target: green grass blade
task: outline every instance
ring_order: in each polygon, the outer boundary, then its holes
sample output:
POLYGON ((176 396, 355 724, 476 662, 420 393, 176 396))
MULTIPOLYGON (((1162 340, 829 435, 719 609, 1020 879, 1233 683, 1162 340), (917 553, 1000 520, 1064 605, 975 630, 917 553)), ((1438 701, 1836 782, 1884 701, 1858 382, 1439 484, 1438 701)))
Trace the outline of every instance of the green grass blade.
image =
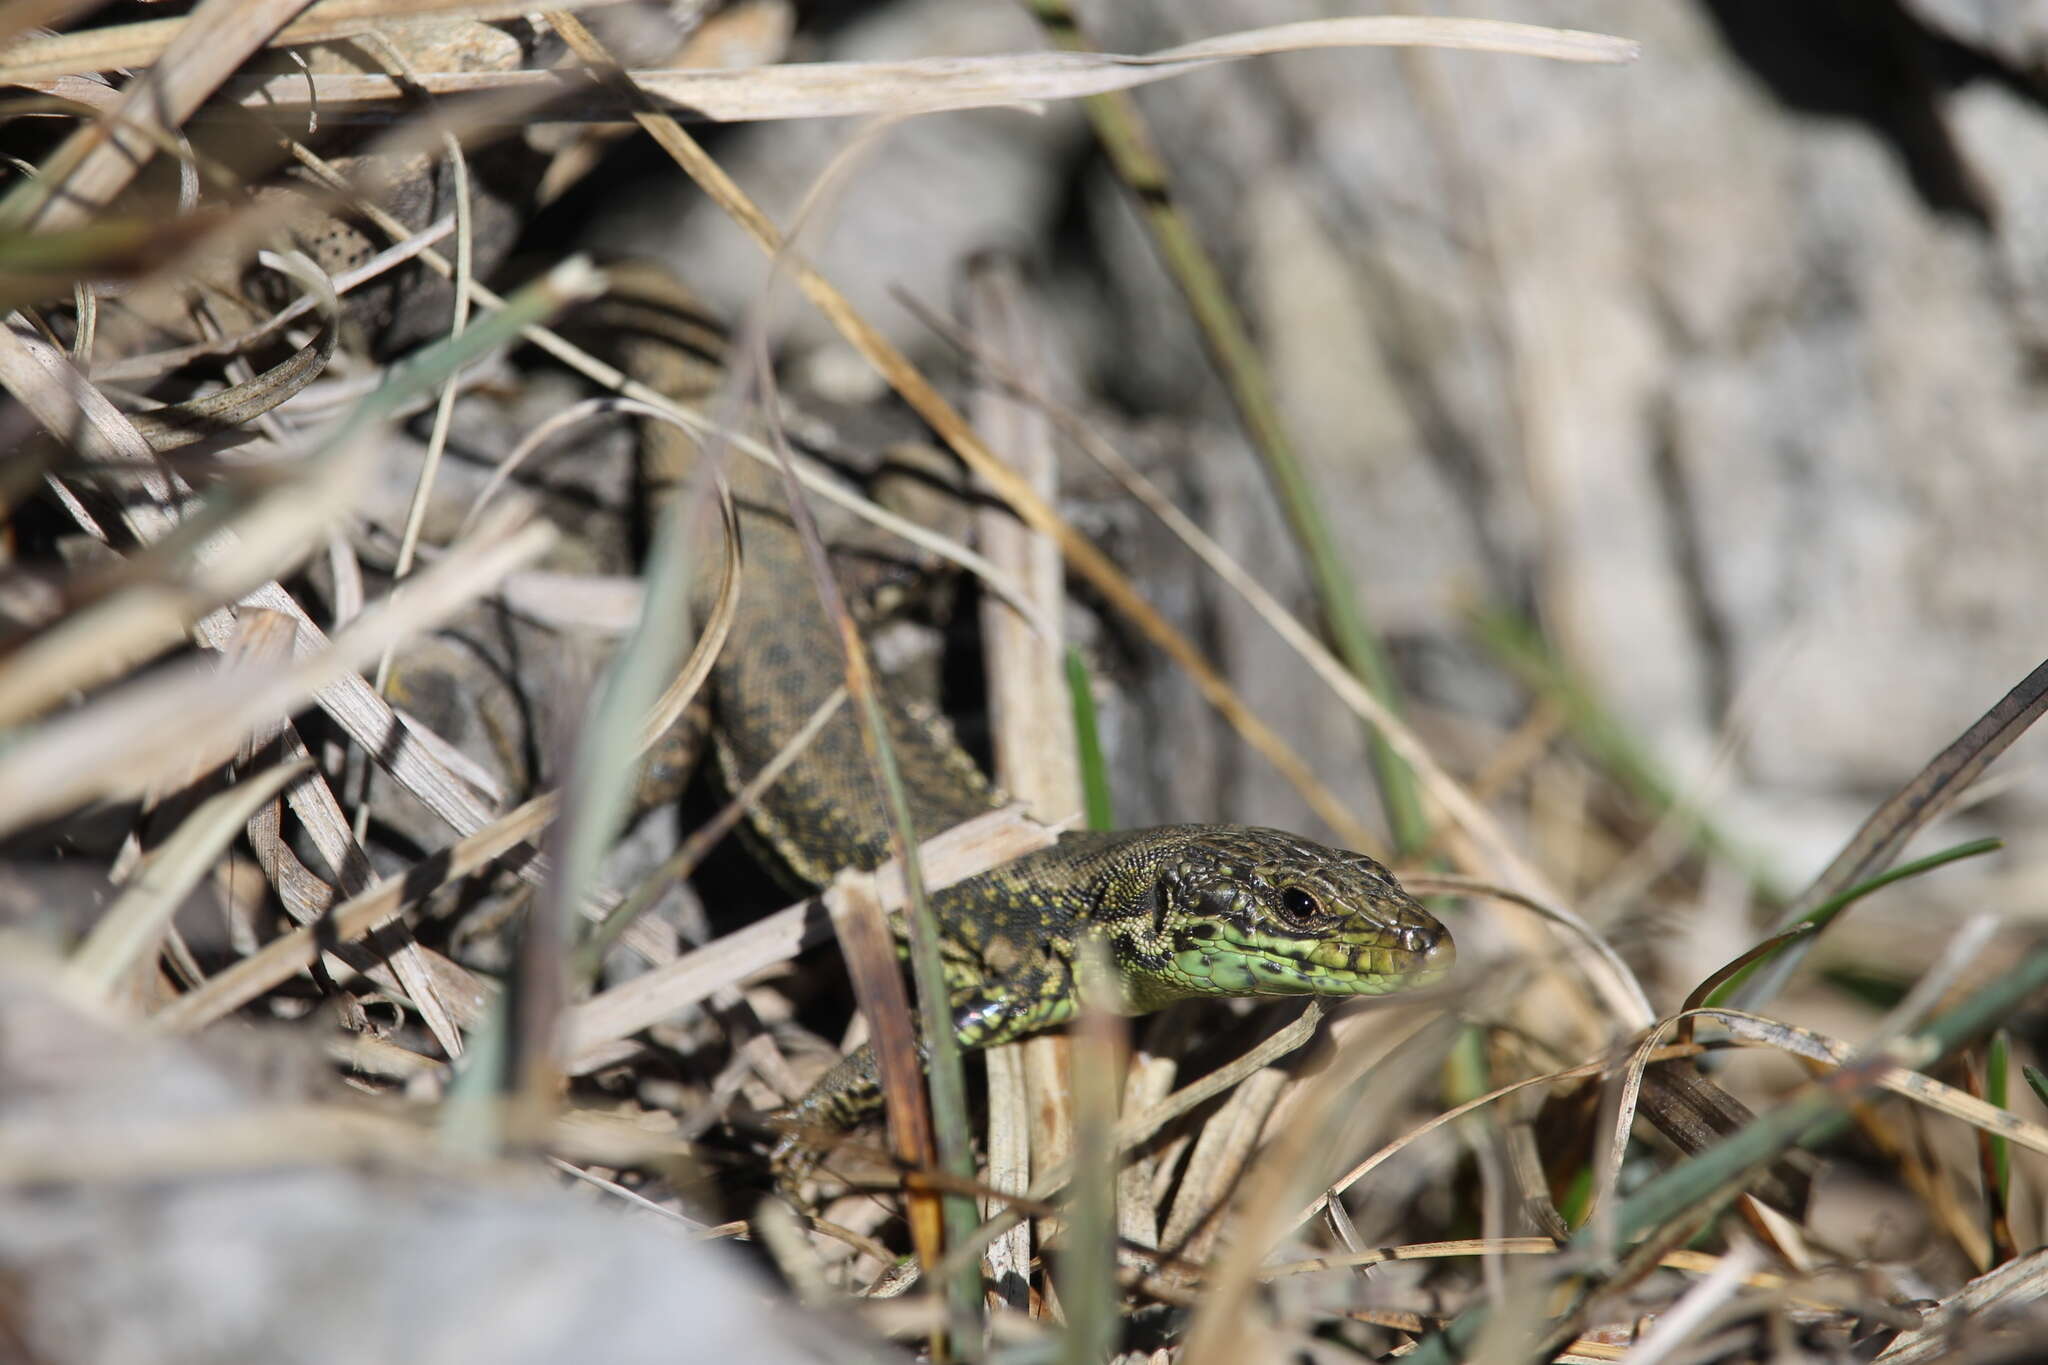
POLYGON ((2022 1075, 2038 1100, 2048 1106, 2048 1076, 2031 1064, 2022 1064, 2022 1075))
POLYGON ((1078 649, 1069 646, 1066 653, 1066 675, 1073 710, 1086 825, 1090 830, 1110 830, 1115 828, 1112 794, 1100 739, 1097 714, 1089 671, 1078 649))
POLYGON ((1853 904, 1882 888, 1963 859, 2003 849, 2003 841, 1994 837, 1967 842, 1889 870, 1823 902, 1783 934, 1775 936, 1773 951, 1757 956, 1714 989, 1703 1003, 1712 1007, 1735 1003, 1738 1008, 1753 1008, 1753 1002, 1746 999, 1745 987, 1786 949, 1812 937, 1853 904))
POLYGON ((436 1145, 445 1154, 480 1159, 496 1158, 506 1150, 508 1136, 505 1097, 513 1082, 510 1073, 510 1018, 516 1001, 509 993, 491 1001, 479 1023, 468 1032, 465 1054, 454 1062, 453 1074, 436 1120, 436 1145))
MULTIPOLYGON (((2010 1035, 2002 1028, 1993 1033, 1987 1045, 1985 1099, 2001 1110, 2009 1110, 2010 1035)), ((2011 1176, 2010 1145, 2008 1139, 1997 1134, 1988 1134, 2000 1203, 2009 1201, 2011 1176)))

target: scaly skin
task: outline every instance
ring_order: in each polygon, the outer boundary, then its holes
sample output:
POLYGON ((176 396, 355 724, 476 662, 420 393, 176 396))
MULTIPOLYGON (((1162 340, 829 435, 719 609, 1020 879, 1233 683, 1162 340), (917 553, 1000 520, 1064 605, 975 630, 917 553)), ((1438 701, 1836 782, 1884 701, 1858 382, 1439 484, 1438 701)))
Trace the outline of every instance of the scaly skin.
MULTIPOLYGON (((1447 974, 1456 955, 1450 934, 1375 861, 1271 829, 1228 825, 1179 825, 1120 832, 1067 834, 1057 845, 934 893, 931 904, 942 933, 956 1038, 972 1049, 1015 1040, 1071 1020, 1080 1002, 1074 971, 1079 942, 1093 932, 1105 942, 1117 983, 1118 997, 1101 1003, 1122 1013, 1141 1014, 1193 997, 1379 995, 1430 984, 1447 974)), ((801 1131, 849 1128, 876 1109, 879 1099, 873 1056, 865 1046, 849 1056, 798 1102, 791 1115, 801 1131)), ((785 1140, 778 1154, 786 1158, 804 1140, 801 1133, 785 1140)))
MULTIPOLYGON (((1095 933, 1106 943, 1119 988, 1109 1008, 1141 1014, 1190 997, 1383 995, 1432 983, 1447 974, 1456 953, 1449 933, 1374 860, 1261 827, 1178 825, 1143 830, 1067 834, 1054 846, 933 894, 932 905, 942 938, 956 1037, 970 1049, 1010 1041, 1062 1024, 1078 1009, 1074 960, 1082 938, 1095 933)), ((840 655, 774 482, 738 459, 728 471, 739 502, 744 574, 736 619, 710 681, 715 746, 726 781, 736 786, 758 771, 842 680, 840 655)), ((889 830, 851 709, 844 707, 749 815, 752 831, 792 878, 817 887, 843 866, 872 867, 888 855, 889 830)), ((968 757, 892 700, 884 709, 920 840, 991 808, 993 794, 968 757)), ((849 1128, 880 1107, 873 1057, 865 1047, 847 1058, 793 1107, 797 1133, 849 1128)), ((657 388, 676 380, 676 349, 662 340, 630 343, 627 363, 657 388)), ((647 442, 676 441, 666 426, 649 426, 647 442)), ((659 301, 659 281, 641 280, 659 301)))

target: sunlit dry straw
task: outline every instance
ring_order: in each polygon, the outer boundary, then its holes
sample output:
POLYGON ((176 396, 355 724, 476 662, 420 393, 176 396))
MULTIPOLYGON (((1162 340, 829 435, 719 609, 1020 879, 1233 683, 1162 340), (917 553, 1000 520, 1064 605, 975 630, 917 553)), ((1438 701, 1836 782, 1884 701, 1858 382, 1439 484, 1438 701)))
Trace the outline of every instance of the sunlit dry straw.
POLYGON ((417 589, 368 613, 321 653, 310 655, 281 670, 253 670, 226 683, 211 665, 179 667, 110 689, 90 703, 25 734, 0 757, 0 829, 12 829, 97 799, 119 799, 140 793, 165 776, 182 771, 192 745, 233 744, 247 727, 265 717, 287 713, 342 675, 354 674, 392 638, 405 638, 433 626, 483 595, 508 571, 539 556, 556 538, 552 528, 538 522, 497 528, 419 577, 417 589))
MULTIPOLYGON (((633 80, 662 107, 701 120, 729 122, 802 118, 921 114, 1074 99, 1148 84, 1247 58, 1313 50, 1419 45, 1598 63, 1630 62, 1638 52, 1635 43, 1604 35, 1482 20, 1391 16, 1301 22, 1238 32, 1144 55, 1052 52, 880 62, 792 64, 743 70, 660 70, 631 72, 633 80)), ((499 90, 545 99, 549 115, 581 121, 604 121, 631 112, 584 83, 554 71, 421 73, 421 88, 443 97, 499 90)), ((248 105, 291 113, 315 101, 327 116, 403 97, 406 86, 386 75, 318 75, 294 76, 237 81, 230 94, 248 105)), ((18 83, 41 89, 38 79, 20 79, 18 83)), ((0 79, 15 78, 0 63, 0 79)))
MULTIPOLYGON (((704 998, 722 986, 734 984, 827 938, 830 930, 807 899, 608 990, 569 1011, 565 1052, 574 1071, 600 1046, 629 1035, 704 998)), ((991 812, 924 841, 920 854, 929 886, 939 888, 1051 844, 1054 834, 1013 809, 991 812)), ((901 906, 901 883, 890 862, 877 869, 884 907, 901 906)))

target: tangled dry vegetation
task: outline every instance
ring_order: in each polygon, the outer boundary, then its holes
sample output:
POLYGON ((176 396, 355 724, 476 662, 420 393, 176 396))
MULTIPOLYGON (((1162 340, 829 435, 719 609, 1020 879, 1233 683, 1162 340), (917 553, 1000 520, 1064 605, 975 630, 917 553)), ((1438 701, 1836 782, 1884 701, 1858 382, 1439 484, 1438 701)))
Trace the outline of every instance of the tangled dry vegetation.
MULTIPOLYGON (((1061 442, 1105 460, 1371 726, 1404 876, 1454 924, 1469 970, 1444 991, 1375 1009, 1234 1001, 999 1048, 974 1069, 975 1171, 939 1171, 915 1133, 840 1145, 794 1201, 767 1174, 774 1113, 839 1053, 855 1015, 832 926, 857 958, 861 885, 791 907, 717 843, 744 808, 699 784, 670 802, 667 742, 721 633, 678 620, 679 543, 716 520, 655 524, 644 454, 623 418, 673 422, 728 458, 778 458, 751 352, 736 345, 731 377, 686 406, 623 376, 595 326, 611 277, 533 230, 626 133, 649 135, 772 256, 782 240, 683 122, 907 114, 1089 95, 1286 47, 1404 42, 1495 48, 1508 60, 1625 60, 1627 45, 1585 34, 1393 18, 1239 34, 1139 62, 1091 56, 1050 8, 1047 35, 1074 50, 936 65, 777 66, 788 14, 779 4, 521 7, 417 0, 205 0, 191 8, 37 0, 0 11, 10 170, 0 223, 7 542, 0 572, 0 829, 7 846, 0 994, 0 1354, 30 1361, 344 1360, 1068 1359, 1929 1359, 2038 1344, 2040 1184, 2048 1130, 2014 1112, 2047 954, 1988 910, 1886 1000, 1864 982, 1855 1045, 1773 1021, 1771 1005, 1818 934, 1855 934, 1853 905, 2042 709, 2048 672, 2028 678, 1879 810, 1815 885, 1772 906, 1777 928, 1666 1014, 1571 906, 1580 887, 1520 841, 1541 819, 1537 755, 1568 754, 1610 814, 1596 838, 1647 901, 1727 860, 1705 818, 1651 789, 1541 647, 1501 629, 1525 690, 1527 721, 1484 771, 1454 772, 1385 703, 1368 636, 1334 574, 1318 577, 1334 655, 1073 415, 1034 402, 1043 362, 1027 285, 997 265, 976 275, 959 343, 980 361, 961 412, 794 255, 784 272, 990 493, 975 516, 992 683, 993 750, 1007 788, 1051 821, 1100 805, 1105 780, 1069 693, 1061 567, 1116 629, 1194 673, 1216 709, 1362 847, 1376 834, 1329 793, 1287 747, 1058 510, 1051 455, 1061 442), (1740 1050, 1795 1060, 1768 1072, 1719 1065, 1740 1050)), ((1284 495, 1286 451, 1198 253, 1159 194, 1146 199, 1284 495)), ((924 878, 940 886, 1051 837, 1018 810, 927 845, 924 878)), ((791 410, 782 423, 810 453, 844 446, 827 419, 791 410)), ((1328 527, 1299 495, 1290 522, 1312 560, 1328 527)), ((1133 135, 1133 106, 1108 101, 1098 126, 1133 135)), ((1116 163, 1145 184, 1141 128, 1116 163)))

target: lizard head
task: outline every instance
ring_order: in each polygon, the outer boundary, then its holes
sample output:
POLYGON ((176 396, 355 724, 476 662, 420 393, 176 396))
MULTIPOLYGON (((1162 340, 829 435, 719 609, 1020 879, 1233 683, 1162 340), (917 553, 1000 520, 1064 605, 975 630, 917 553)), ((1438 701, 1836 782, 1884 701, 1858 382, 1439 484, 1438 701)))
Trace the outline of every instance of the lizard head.
POLYGON ((1365 856, 1312 843, 1277 830, 1252 827, 1197 827, 1153 868, 1150 923, 1143 926, 1144 950, 1130 966, 1144 979, 1139 991, 1161 999, 1197 996, 1365 995, 1393 993, 1434 983, 1449 973, 1456 956, 1449 931, 1401 888, 1385 867, 1365 856))

